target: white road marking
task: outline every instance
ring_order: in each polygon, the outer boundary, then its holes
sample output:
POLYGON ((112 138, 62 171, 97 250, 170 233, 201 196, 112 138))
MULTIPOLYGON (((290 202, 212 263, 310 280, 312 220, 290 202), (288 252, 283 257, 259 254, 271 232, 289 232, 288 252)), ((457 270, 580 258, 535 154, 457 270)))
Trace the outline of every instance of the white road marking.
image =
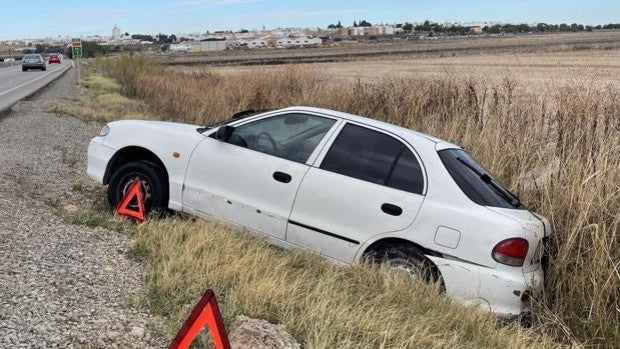
POLYGON ((41 79, 51 74, 58 72, 61 69, 56 69, 52 71, 38 77, 29 81, 14 87, 8 90, 1 92, 0 91, 0 96, 11 92, 29 84, 36 81, 41 79))

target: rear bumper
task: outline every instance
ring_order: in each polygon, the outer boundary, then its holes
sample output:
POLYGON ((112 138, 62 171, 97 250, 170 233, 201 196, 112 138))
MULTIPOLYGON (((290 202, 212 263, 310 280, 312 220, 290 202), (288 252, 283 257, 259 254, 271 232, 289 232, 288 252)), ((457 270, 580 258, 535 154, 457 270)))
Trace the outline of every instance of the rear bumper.
POLYGON ((103 144, 103 137, 95 137, 90 142, 88 147, 87 164, 87 173, 89 177, 101 184, 103 184, 106 171, 109 161, 113 156, 115 154, 116 150, 103 144))
POLYGON ((454 260, 431 256, 426 256, 437 265, 443 277, 447 294, 461 303, 467 305, 478 305, 503 318, 516 318, 531 311, 530 300, 522 295, 537 291, 542 285, 544 276, 541 268, 532 272, 524 273, 521 268, 499 266, 495 268, 491 268, 454 260))
POLYGON ((41 68, 45 68, 46 66, 46 64, 44 63, 29 63, 27 64, 22 64, 22 68, 26 69, 41 68))

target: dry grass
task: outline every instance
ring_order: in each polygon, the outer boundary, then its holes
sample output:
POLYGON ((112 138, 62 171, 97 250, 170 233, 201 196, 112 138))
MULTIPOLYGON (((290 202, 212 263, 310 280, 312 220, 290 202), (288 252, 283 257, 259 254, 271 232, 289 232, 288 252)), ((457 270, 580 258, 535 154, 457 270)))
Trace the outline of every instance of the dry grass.
POLYGON ((465 309, 442 296, 434 287, 413 283, 401 275, 388 274, 385 270, 358 267, 346 268, 331 263, 309 253, 285 251, 269 246, 264 241, 217 222, 199 220, 195 222, 168 220, 147 222, 138 229, 133 254, 147 259, 147 281, 151 307, 171 319, 173 329, 177 329, 189 312, 198 295, 207 287, 215 289, 228 324, 237 315, 242 314, 286 325, 288 330, 308 348, 530 348, 558 347, 549 338, 516 325, 500 326, 494 318, 476 309, 465 309))
POLYGON ((70 114, 89 121, 93 120, 100 121, 110 121, 122 119, 150 119, 157 118, 148 112, 148 107, 142 102, 130 99, 121 94, 121 87, 115 80, 97 73, 85 67, 81 81, 84 93, 77 101, 69 103, 62 103, 55 105, 53 111, 57 112, 70 114))
MULTIPOLYGON (((298 105, 326 107, 376 118, 431 134, 463 145, 477 158, 519 193, 526 204, 549 217, 553 225, 551 264, 543 294, 536 295, 535 329, 565 343, 610 346, 620 342, 620 295, 618 232, 620 230, 620 87, 616 84, 603 85, 590 80, 533 92, 509 78, 490 84, 473 78, 386 79, 377 82, 324 82, 315 71, 291 68, 278 71, 254 71, 226 76, 209 72, 177 72, 152 65, 140 57, 123 57, 97 64, 99 71, 118 80, 125 96, 147 102, 152 112, 166 119, 203 124, 227 117, 236 111, 298 105), (547 180, 538 187, 522 186, 529 172, 560 164, 547 180)), ((223 286, 233 296, 232 304, 243 304, 252 313, 287 323, 306 343, 378 346, 384 332, 394 345, 411 343, 395 332, 399 326, 414 326, 413 333, 427 333, 414 339, 425 343, 419 346, 494 346, 496 343, 464 342, 462 335, 475 333, 460 326, 477 326, 477 322, 450 323, 440 311, 427 310, 443 322, 430 322, 437 328, 396 316, 396 323, 378 320, 373 323, 383 332, 374 332, 364 320, 358 325, 351 308, 329 308, 335 305, 322 300, 327 307, 321 311, 303 308, 304 297, 295 288, 300 284, 278 278, 266 282, 269 285, 244 283, 257 271, 264 271, 259 263, 222 256, 231 271, 223 286), (255 304, 250 292, 240 287, 275 292, 275 297, 289 297, 292 299, 255 304), (321 332, 321 317, 338 319, 328 324, 338 330, 327 333, 321 332), (295 328, 295 323, 313 319, 314 325, 305 323, 295 328), (278 293, 278 284, 287 292, 278 293), (339 342, 321 342, 321 340, 338 340, 339 342), (364 336, 370 330, 374 337, 364 336)), ((210 230, 209 234, 220 234, 211 226, 183 226, 181 223, 146 226, 144 229, 158 238, 144 237, 151 264, 148 282, 164 296, 154 295, 161 303, 188 285, 189 270, 212 270, 210 254, 220 255, 217 248, 208 249, 186 245, 184 239, 199 239, 210 230), (180 224, 177 232, 168 230, 180 224)), ((355 301, 355 287, 339 288, 340 278, 323 278, 317 287, 333 296, 341 292, 352 293, 346 301, 355 301), (337 293, 318 286, 330 282, 337 293)), ((213 279, 204 279, 199 287, 223 285, 213 279)), ((358 279, 359 268, 339 272, 358 279)), ((382 295, 403 307, 402 298, 382 295)), ((234 248, 225 239, 219 242, 230 252, 234 248)), ((178 304, 190 303, 190 298, 174 300, 178 311, 178 304)), ((514 341, 511 346, 527 346, 529 342, 514 341)), ((303 272, 283 269, 292 276, 303 272)), ((485 334, 497 341, 501 334, 485 334)), ((269 265, 276 268, 280 254, 269 265)), ((443 301, 433 298, 439 310, 443 301)), ((238 252, 234 256, 242 256, 249 251, 238 252)), ((278 275, 267 274, 267 280, 278 275)))

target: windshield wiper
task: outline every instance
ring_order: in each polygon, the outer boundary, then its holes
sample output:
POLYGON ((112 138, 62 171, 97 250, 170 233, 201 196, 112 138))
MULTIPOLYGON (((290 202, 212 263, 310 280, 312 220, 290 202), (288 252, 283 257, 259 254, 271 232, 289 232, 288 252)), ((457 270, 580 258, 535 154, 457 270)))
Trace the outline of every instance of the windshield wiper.
POLYGON ((508 203, 516 208, 520 207, 521 205, 520 199, 513 193, 509 191, 509 190, 498 184, 487 174, 481 171, 476 167, 466 161, 460 157, 457 157, 457 160, 463 164, 479 176, 481 180, 485 183, 489 185, 505 199, 508 203))

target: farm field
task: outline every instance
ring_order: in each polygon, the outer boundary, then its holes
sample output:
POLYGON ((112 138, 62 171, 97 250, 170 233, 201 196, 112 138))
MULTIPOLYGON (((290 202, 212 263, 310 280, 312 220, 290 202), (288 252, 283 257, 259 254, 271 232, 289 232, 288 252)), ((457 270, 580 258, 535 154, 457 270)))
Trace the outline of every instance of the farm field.
MULTIPOLYGON (((293 65, 301 68, 314 70, 326 80, 342 81, 343 79, 353 81, 362 80, 368 82, 381 80, 387 78, 439 78, 447 76, 462 78, 473 78, 494 81, 510 78, 531 86, 554 86, 570 83, 595 83, 600 85, 620 83, 620 49, 616 50, 592 50, 522 53, 484 53, 472 55, 464 54, 447 57, 426 57, 412 58, 380 57, 355 61, 300 64, 293 65)), ((291 64, 283 65, 240 66, 236 65, 224 66, 195 66, 174 68, 184 71, 207 71, 230 74, 260 70, 277 71, 291 68, 291 64)))
POLYGON ((267 49, 233 50, 185 54, 161 54, 152 56, 156 61, 171 65, 267 65, 272 64, 337 62, 389 57, 398 59, 402 58, 447 57, 458 55, 514 53, 555 52, 598 49, 605 50, 620 48, 620 30, 608 30, 596 32, 558 33, 491 36, 440 37, 407 39, 403 37, 400 41, 386 42, 369 42, 347 41, 333 42, 326 47, 295 49, 267 49))

